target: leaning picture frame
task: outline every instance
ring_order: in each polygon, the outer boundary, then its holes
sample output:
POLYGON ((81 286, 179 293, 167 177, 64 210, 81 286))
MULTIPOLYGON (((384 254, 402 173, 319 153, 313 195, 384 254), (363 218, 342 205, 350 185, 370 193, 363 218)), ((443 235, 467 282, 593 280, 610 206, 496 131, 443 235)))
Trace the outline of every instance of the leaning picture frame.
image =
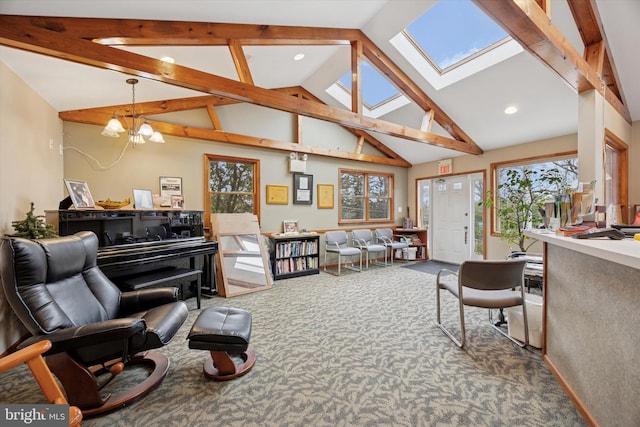
POLYGON ((298 221, 296 220, 284 220, 283 223, 283 233, 286 234, 297 234, 298 232, 298 221))
POLYGON ((160 176, 159 179, 160 194, 161 198, 160 206, 165 207, 171 206, 171 197, 175 195, 182 195, 182 177, 172 177, 160 176))
POLYGON ((133 189, 134 203, 134 209, 153 209, 153 198, 151 190, 137 189, 133 189))
POLYGON ((87 183, 85 181, 81 181, 65 179, 64 181, 68 192, 73 204, 76 209, 91 209, 95 208, 95 203, 88 187, 87 183))
POLYGON ((171 208, 176 209, 182 209, 184 206, 184 196, 180 195, 172 195, 171 198, 171 208))

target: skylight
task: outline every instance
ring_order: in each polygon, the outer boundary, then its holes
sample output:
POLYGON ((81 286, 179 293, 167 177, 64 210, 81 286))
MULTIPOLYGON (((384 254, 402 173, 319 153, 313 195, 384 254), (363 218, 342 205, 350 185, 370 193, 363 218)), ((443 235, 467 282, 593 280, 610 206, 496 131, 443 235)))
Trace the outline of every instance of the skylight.
MULTIPOLYGON (((394 97, 399 95, 399 91, 385 78, 374 68, 366 61, 363 61, 361 65, 361 78, 363 103, 365 103, 367 108, 371 110, 380 104, 394 97)), ((351 72, 346 72, 339 80, 340 83, 348 93, 351 93, 351 72)))
POLYGON ((469 0, 440 0, 427 10, 424 14, 395 36, 391 38, 390 42, 418 73, 424 77, 434 89, 440 90, 522 52, 523 48, 469 0))
MULTIPOLYGON (((363 105, 363 114, 374 118, 378 118, 411 102, 404 95, 369 63, 364 60, 361 65, 361 78, 363 105)), ((325 91, 346 107, 351 109, 351 72, 349 71, 340 78, 325 91)))
POLYGON ((469 0, 441 0, 405 29, 411 38, 438 68, 440 72, 471 58, 507 38, 508 34, 469 0))

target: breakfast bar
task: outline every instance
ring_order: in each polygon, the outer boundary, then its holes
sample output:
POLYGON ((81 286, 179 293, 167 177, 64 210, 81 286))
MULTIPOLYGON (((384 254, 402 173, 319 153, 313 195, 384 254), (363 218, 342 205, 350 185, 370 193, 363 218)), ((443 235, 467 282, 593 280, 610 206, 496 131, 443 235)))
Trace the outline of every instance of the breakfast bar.
POLYGON ((640 242, 632 239, 614 240, 603 238, 586 240, 560 236, 546 230, 529 230, 526 235, 544 242, 544 270, 543 359, 565 389, 589 425, 635 425, 640 419, 640 368, 637 361, 640 349, 640 242))

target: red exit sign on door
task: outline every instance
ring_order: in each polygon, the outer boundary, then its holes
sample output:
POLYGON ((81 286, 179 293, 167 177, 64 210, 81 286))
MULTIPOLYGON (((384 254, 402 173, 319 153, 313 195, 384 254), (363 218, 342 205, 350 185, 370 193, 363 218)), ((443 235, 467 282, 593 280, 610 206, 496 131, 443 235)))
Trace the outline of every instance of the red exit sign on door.
POLYGON ((443 160, 438 162, 438 174, 441 175, 451 174, 452 172, 452 160, 450 159, 446 159, 448 160, 443 160))

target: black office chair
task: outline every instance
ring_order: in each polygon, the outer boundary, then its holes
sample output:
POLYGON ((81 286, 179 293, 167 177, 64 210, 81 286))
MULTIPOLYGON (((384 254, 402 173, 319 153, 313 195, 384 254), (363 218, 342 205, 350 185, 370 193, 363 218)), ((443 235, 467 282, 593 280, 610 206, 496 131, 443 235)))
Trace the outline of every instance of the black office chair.
POLYGON ((177 288, 156 288, 122 293, 102 272, 96 265, 98 239, 94 233, 85 231, 72 236, 39 240, 5 237, 0 244, 0 277, 7 301, 19 319, 33 336, 19 345, 20 349, 43 340, 49 340, 53 347, 45 353, 47 364, 60 381, 67 395, 69 403, 80 408, 86 417, 116 409, 147 393, 161 382, 168 371, 169 362, 167 356, 151 350, 168 344, 188 317, 188 311, 184 302, 177 300, 177 288), (100 391, 115 375, 123 371, 126 364, 150 364, 154 369, 147 378, 131 389, 115 395, 104 394, 100 391))

